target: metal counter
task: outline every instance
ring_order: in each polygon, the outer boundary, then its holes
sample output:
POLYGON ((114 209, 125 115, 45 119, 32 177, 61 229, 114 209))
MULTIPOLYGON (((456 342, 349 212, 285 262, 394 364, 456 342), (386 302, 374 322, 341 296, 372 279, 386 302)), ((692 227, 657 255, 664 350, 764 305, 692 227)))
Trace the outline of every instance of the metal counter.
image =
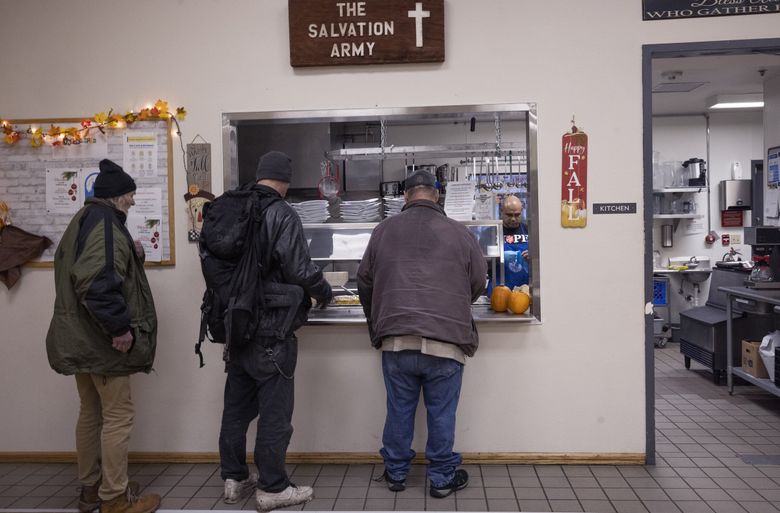
MULTIPOLYGON (((366 319, 361 306, 331 306, 324 309, 312 308, 309 313, 307 325, 362 325, 366 323, 366 319)), ((477 323, 491 323, 495 322, 508 323, 532 323, 537 321, 531 314, 530 309, 525 314, 517 315, 509 313, 498 313, 491 310, 488 305, 472 305, 472 316, 477 323)))

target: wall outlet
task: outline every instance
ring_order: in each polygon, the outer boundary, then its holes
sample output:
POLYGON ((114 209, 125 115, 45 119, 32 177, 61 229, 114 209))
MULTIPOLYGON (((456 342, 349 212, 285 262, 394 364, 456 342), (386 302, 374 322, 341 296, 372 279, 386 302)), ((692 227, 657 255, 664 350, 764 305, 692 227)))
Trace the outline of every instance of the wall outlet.
POLYGON ((731 244, 733 245, 738 244, 742 244, 742 234, 738 233, 733 233, 735 234, 731 234, 731 244))

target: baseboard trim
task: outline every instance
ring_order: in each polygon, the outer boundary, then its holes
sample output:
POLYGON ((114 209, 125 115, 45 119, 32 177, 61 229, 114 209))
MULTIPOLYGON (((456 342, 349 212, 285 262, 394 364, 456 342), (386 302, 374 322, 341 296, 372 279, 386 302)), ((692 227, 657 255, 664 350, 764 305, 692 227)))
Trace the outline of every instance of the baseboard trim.
MULTIPOLYGON (((646 455, 641 453, 479 453, 463 453, 463 464, 535 464, 578 465, 645 465, 646 455)), ((287 462, 293 464, 359 464, 382 463, 381 457, 374 453, 362 453, 344 452, 342 453, 287 453, 287 462)), ((188 452, 184 453, 156 452, 131 452, 128 459, 132 463, 219 463, 219 455, 215 452, 188 452)), ((0 462, 47 463, 76 463, 76 452, 0 452, 0 462)), ((420 464, 426 463, 424 457, 418 456, 413 463, 420 464)), ((252 456, 250 452, 247 456, 251 462, 252 456)))

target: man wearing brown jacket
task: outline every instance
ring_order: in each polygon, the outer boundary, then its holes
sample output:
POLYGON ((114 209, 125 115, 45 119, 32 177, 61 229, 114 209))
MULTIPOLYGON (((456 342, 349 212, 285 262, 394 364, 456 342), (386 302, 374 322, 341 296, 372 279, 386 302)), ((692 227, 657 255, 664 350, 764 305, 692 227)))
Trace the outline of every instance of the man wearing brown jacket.
POLYGON ((465 226, 447 217, 439 205, 434 176, 426 171, 416 171, 404 182, 406 203, 401 213, 382 222, 374 230, 358 270, 358 291, 367 319, 372 346, 382 350, 382 365, 387 397, 387 412, 383 436, 384 477, 390 490, 402 491, 415 452, 411 448, 417 404, 422 389, 427 413, 428 436, 425 456, 430 462, 427 471, 431 497, 441 498, 465 487, 469 480, 465 470, 456 468, 462 461, 461 455, 453 451, 456 413, 466 355, 473 356, 478 346, 478 335, 471 313, 471 304, 485 289, 487 266, 477 241, 465 226))

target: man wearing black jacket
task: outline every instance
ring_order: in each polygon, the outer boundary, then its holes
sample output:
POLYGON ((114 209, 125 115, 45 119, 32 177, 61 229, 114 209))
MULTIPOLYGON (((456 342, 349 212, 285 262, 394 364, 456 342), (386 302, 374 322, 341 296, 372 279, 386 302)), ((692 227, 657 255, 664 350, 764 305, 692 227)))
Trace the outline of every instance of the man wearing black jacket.
MULTIPOLYGON (((224 406, 219 442, 222 477, 225 481, 225 503, 237 503, 254 491, 257 511, 268 511, 307 502, 313 498, 313 489, 307 486, 297 487, 289 481, 285 468, 285 456, 293 429, 291 422, 293 411, 294 383, 293 378, 297 360, 297 339, 293 332, 306 321, 312 298, 325 305, 332 297, 332 292, 321 271, 311 260, 301 221, 292 207, 284 201, 274 201, 262 212, 257 243, 262 250, 262 277, 264 282, 301 286, 305 294, 292 326, 283 341, 273 337, 257 337, 255 342, 235 350, 226 366, 227 377, 224 394, 224 406), (254 456, 259 475, 250 474, 246 462, 246 435, 249 423, 257 416, 258 420, 254 456)), ((273 151, 261 156, 256 173, 257 184, 252 189, 261 196, 275 195, 284 199, 289 187, 292 171, 290 158, 282 152, 273 151)), ((260 327, 263 332, 281 322, 282 314, 274 309, 265 309, 260 320, 260 327)))
POLYGON ((382 365, 387 397, 387 413, 383 436, 384 477, 390 490, 402 492, 414 453, 411 448, 417 404, 422 389, 426 407, 428 432, 426 456, 430 463, 427 470, 431 497, 441 498, 465 487, 469 481, 466 470, 456 468, 462 461, 461 455, 453 451, 456 412, 466 356, 473 356, 478 346, 478 335, 471 313, 471 303, 484 291, 487 267, 477 240, 465 226, 447 217, 439 205, 434 176, 426 171, 417 171, 405 180, 406 203, 401 213, 385 220, 374 229, 358 271, 358 287, 361 303, 367 318, 372 345, 382 351, 382 365))

